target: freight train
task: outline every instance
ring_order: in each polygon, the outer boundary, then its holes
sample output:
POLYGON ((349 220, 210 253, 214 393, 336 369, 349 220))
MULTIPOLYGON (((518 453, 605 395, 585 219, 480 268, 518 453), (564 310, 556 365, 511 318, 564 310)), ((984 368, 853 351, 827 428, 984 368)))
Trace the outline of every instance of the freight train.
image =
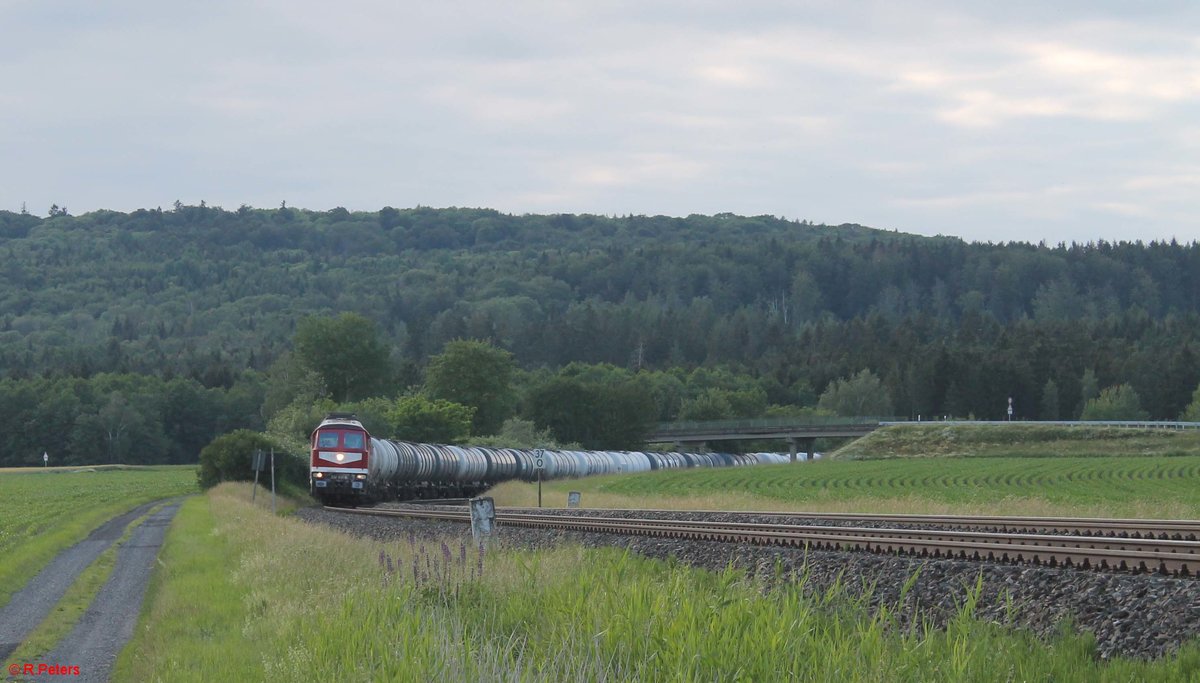
POLYGON ((695 467, 724 467, 789 461, 789 455, 772 453, 739 454, 602 451, 534 450, 426 444, 379 439, 371 436, 355 416, 347 413, 329 413, 311 435, 310 485, 313 496, 327 505, 354 505, 386 500, 401 500, 475 496, 498 482, 516 479, 530 481, 538 479, 537 454, 541 455, 543 479, 570 478, 591 475, 695 467))

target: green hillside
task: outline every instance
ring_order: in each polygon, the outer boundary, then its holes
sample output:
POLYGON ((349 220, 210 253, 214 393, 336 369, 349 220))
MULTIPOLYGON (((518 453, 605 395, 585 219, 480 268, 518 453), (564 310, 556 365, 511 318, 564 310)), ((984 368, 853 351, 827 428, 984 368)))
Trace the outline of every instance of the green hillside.
POLYGON ((935 457, 964 457, 1165 456, 1200 455, 1200 430, 1139 429, 1122 427, 1019 424, 1009 425, 981 425, 925 423, 884 427, 844 446, 830 455, 837 459, 916 458, 935 457))
POLYGON ((764 216, 686 216, 510 215, 487 209, 385 208, 376 212, 193 206, 41 217, 0 211, 0 465, 34 465, 46 450, 61 463, 189 462, 216 435, 238 428, 261 429, 285 407, 302 401, 287 429, 303 436, 313 425, 302 416, 327 397, 335 402, 425 393, 475 408, 471 437, 489 437, 510 416, 530 420, 559 440, 601 449, 637 445, 623 410, 650 422, 864 414, 1001 419, 1011 398, 1019 419, 1075 419, 1108 388, 1119 398, 1097 408, 1139 419, 1176 419, 1186 411, 1200 382, 1200 245, 1171 243, 983 244, 764 216), (479 340, 504 354, 505 372, 495 405, 483 406, 428 383, 427 367, 454 340, 479 340), (323 361, 354 345, 362 341, 374 361, 368 366, 323 361), (296 345, 306 326, 338 333, 306 351, 296 345))
POLYGON ((1049 419, 1077 416, 1090 369, 1099 388, 1128 382, 1136 389, 1150 418, 1176 418, 1200 381, 1200 248, 1193 244, 993 245, 914 236, 850 225, 830 226, 763 216, 687 216, 509 215, 486 209, 393 209, 365 212, 210 207, 202 205, 45 218, 0 211, 0 378, 109 372, 191 377, 209 387, 231 387, 245 368, 263 372, 289 347, 300 317, 354 311, 377 323, 398 365, 397 386, 418 383, 420 368, 452 338, 484 339, 513 353, 519 366, 557 368, 571 362, 606 363, 633 369, 734 365, 766 380, 770 403, 810 403, 834 380, 869 368, 882 379, 895 414, 1001 417, 1007 397, 1014 397, 1019 417, 1049 419))

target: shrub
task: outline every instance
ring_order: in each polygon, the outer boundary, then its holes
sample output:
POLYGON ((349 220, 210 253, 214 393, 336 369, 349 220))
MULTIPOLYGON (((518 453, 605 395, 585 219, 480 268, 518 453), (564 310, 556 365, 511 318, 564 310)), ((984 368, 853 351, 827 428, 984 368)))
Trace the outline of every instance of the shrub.
MULTIPOLYGON (((219 436, 201 451, 197 476, 199 485, 203 488, 210 488, 223 481, 254 481, 255 475, 252 466, 252 458, 255 451, 269 452, 275 449, 275 480, 303 488, 307 486, 307 468, 305 459, 286 452, 268 436, 249 430, 242 429, 219 436)), ((259 480, 269 482, 269 470, 264 470, 259 480)))

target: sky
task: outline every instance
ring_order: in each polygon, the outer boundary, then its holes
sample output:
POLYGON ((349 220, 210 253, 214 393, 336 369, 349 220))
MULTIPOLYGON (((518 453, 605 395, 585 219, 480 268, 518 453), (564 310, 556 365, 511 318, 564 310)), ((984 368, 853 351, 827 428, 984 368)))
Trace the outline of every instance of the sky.
POLYGON ((1200 239, 1200 3, 1179 0, 1131 1, 784 2, 691 0, 442 2, 227 0, 182 3, 157 0, 0 0, 0 209, 45 214, 53 203, 78 213, 186 204, 372 210, 386 206, 487 207, 510 213, 689 214, 737 213, 960 237, 975 242, 1200 239))

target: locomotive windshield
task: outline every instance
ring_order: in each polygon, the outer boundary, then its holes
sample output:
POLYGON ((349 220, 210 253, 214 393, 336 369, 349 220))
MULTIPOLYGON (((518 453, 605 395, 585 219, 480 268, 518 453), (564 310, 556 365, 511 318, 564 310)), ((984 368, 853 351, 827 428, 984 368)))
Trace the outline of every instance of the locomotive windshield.
POLYGON ((363 446, 363 434, 359 432, 346 432, 344 436, 345 444, 345 449, 361 449, 363 446))
POLYGON ((337 432, 323 431, 318 434, 318 447, 325 448, 336 448, 338 445, 338 439, 339 435, 337 432))

